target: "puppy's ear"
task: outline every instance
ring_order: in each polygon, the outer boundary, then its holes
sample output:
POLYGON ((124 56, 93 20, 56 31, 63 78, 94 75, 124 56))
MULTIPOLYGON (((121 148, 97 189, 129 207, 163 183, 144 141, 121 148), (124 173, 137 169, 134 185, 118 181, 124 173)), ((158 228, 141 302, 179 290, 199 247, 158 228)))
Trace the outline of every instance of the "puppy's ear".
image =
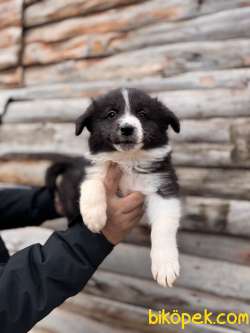
POLYGON ((157 101, 159 104, 161 109, 164 114, 164 121, 166 122, 167 128, 169 124, 175 132, 178 133, 180 132, 180 122, 176 115, 170 110, 161 102, 158 99, 157 101))
POLYGON ((180 131, 180 122, 179 120, 174 113, 167 108, 166 109, 166 115, 167 119, 166 117, 168 123, 176 133, 179 133, 180 131))
POLYGON ((92 102, 89 106, 84 113, 84 114, 77 118, 76 122, 75 123, 75 134, 76 136, 80 135, 84 128, 85 127, 87 127, 88 130, 91 131, 91 121, 92 115, 94 111, 94 101, 92 101, 92 102))

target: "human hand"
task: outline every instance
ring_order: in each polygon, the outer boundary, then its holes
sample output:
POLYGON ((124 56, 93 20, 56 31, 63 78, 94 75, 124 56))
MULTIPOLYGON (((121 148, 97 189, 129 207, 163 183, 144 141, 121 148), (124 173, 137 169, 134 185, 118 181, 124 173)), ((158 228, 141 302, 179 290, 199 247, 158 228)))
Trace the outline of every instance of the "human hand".
POLYGON ((122 173, 117 164, 111 163, 107 172, 104 184, 105 184, 107 201, 107 222, 105 226, 102 231, 103 235, 113 244, 115 245, 125 238, 125 237, 131 230, 134 227, 138 224, 142 217, 144 212, 143 206, 144 204, 144 196, 138 192, 134 192, 124 197, 118 197, 117 193, 119 185, 119 183, 122 173))

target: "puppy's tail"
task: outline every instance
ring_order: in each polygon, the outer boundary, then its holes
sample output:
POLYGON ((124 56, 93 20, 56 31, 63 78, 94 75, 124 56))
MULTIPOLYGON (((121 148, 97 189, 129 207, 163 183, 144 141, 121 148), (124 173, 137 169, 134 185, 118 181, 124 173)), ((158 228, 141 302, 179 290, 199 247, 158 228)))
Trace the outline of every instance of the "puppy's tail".
POLYGON ((65 161, 61 162, 57 162, 53 164, 46 170, 45 179, 45 184, 48 189, 53 193, 56 191, 57 186, 57 182, 58 176, 62 175, 63 174, 71 167, 72 167, 72 163, 69 161, 65 161))

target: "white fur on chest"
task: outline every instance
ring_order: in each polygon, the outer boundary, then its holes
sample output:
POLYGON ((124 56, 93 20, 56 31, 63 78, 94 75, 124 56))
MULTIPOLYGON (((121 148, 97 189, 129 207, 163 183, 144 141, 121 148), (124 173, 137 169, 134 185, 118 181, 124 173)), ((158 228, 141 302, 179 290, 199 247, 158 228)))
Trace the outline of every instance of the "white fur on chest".
POLYGON ((158 189, 160 184, 160 179, 158 174, 154 174, 148 173, 150 174, 136 172, 138 171, 135 170, 140 167, 137 165, 133 165, 131 162, 131 165, 128 165, 120 164, 120 167, 123 173, 122 172, 122 177, 120 183, 120 190, 124 196, 132 192, 137 191, 143 193, 144 195, 148 195, 157 192, 158 189))
POLYGON ((122 171, 122 175, 119 188, 123 195, 126 195, 137 190, 145 195, 156 193, 159 188, 161 180, 160 179, 160 174, 156 173, 146 173, 147 169, 153 161, 161 160, 165 156, 171 151, 171 147, 167 145, 166 146, 145 151, 141 151, 124 153, 117 152, 105 153, 101 153, 95 156, 89 156, 94 163, 94 165, 87 169, 87 178, 97 177, 102 180, 104 179, 107 171, 108 161, 112 161, 118 164, 122 171))

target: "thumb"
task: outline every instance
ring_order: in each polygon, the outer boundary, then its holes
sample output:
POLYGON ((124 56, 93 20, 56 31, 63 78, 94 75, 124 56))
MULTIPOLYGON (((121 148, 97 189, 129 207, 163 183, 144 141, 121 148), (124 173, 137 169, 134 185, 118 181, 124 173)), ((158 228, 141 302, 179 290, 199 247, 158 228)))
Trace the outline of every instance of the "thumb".
POLYGON ((111 162, 108 168, 106 176, 104 180, 104 184, 108 195, 115 195, 117 192, 119 187, 119 183, 122 175, 122 172, 118 165, 115 163, 111 162))

